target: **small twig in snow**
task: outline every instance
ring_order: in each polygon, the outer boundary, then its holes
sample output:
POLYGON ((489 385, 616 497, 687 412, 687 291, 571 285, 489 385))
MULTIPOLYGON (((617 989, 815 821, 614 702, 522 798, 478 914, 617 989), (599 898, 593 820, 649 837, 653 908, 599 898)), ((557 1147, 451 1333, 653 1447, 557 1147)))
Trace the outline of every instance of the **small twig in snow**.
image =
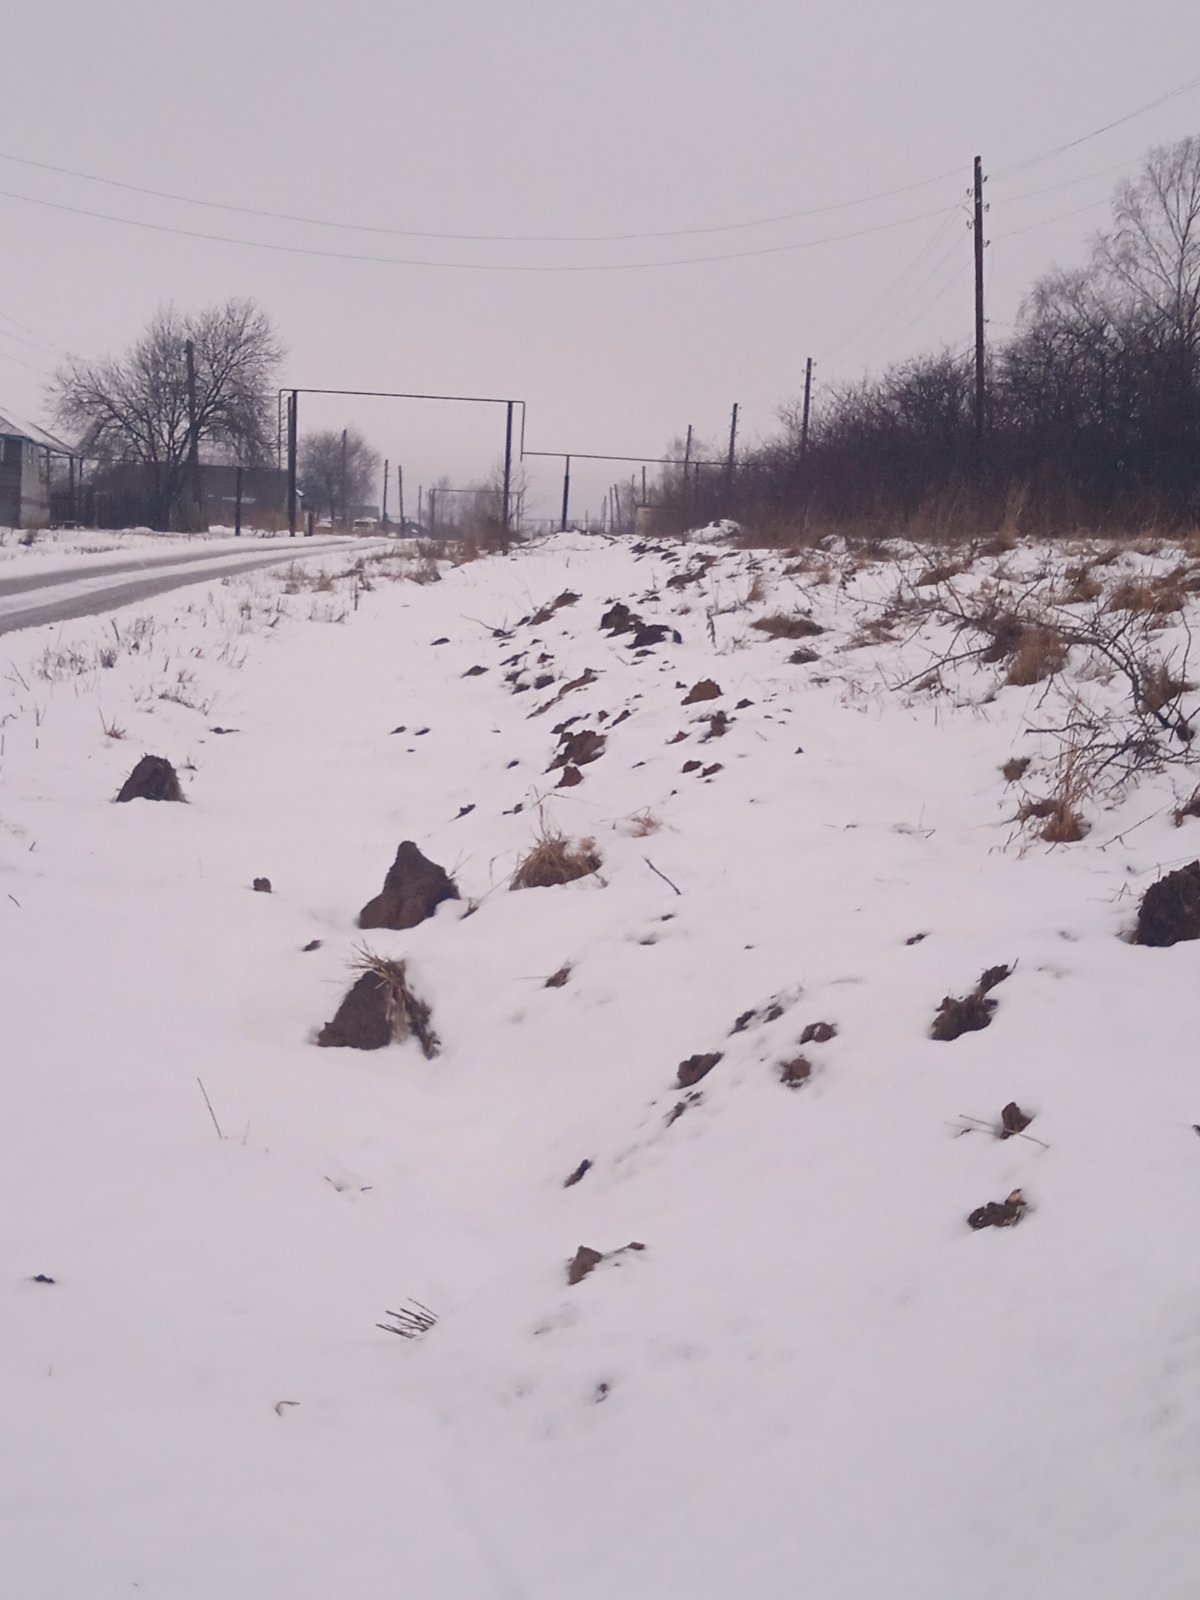
POLYGON ((197 1075, 197 1081, 219 1139, 223 1140, 224 1136, 221 1130, 210 1100, 201 1079, 197 1075))
POLYGON ((682 892, 674 882, 673 882, 653 864, 648 857, 643 857, 645 862, 655 874, 672 888, 677 895, 682 896, 682 892))

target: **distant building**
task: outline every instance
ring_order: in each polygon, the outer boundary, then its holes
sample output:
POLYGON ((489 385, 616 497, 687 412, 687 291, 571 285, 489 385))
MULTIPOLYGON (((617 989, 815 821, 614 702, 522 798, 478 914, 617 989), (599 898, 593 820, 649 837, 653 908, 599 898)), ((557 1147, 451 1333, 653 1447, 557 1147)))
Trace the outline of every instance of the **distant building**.
POLYGON ((73 453, 68 446, 36 426, 19 422, 10 415, 0 414, 0 527, 33 528, 45 527, 50 522, 50 463, 53 456, 70 457, 73 453))

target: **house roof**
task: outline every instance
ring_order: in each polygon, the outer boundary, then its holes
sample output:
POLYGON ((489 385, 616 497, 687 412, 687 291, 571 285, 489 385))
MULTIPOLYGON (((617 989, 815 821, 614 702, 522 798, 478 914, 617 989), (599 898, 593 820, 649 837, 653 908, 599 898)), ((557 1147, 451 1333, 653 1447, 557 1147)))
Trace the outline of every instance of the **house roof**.
POLYGON ((29 424, 18 418, 11 411, 7 413, 0 413, 0 436, 19 437, 56 453, 67 455, 76 454, 73 450, 59 439, 35 425, 29 424))

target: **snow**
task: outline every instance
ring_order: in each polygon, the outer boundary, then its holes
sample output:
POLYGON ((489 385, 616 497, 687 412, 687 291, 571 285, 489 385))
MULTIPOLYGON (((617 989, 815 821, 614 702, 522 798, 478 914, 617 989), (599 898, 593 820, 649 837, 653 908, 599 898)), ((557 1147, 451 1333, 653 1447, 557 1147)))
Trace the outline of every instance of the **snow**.
MULTIPOLYGON (((0 528, 0 580, 66 571, 99 572, 111 566, 127 564, 131 558, 142 556, 148 561, 170 563, 195 557, 277 552, 287 547, 288 535, 249 530, 237 537, 231 529, 216 528, 207 532, 186 534, 153 532, 146 530, 22 530, 0 528)), ((314 541, 301 543, 293 541, 302 552, 312 548, 314 541)), ((332 536, 321 541, 328 545, 332 536)))
MULTIPOLYGON (((12 1596, 361 1597, 400 1587, 465 1600, 1184 1600, 1200 1582, 1200 1281, 1189 1242, 1200 1220, 1194 945, 1143 950, 1125 941, 1142 889, 1200 852, 1200 823, 1170 813, 1193 783, 1177 770, 1086 805, 1091 831, 1080 844, 1050 847, 1012 821, 1022 788, 997 768, 1015 752, 1035 762, 1023 787, 1044 793, 1055 746, 1046 685, 1002 687, 1003 669, 966 662, 942 675, 946 693, 899 687, 955 646, 944 621, 916 618, 894 641, 850 644, 925 559, 898 550, 864 561, 563 537, 440 572, 392 552, 345 573, 346 556, 330 555, 326 588, 278 571, 229 576, 111 620, 6 637, 0 671, 0 924, 6 995, 0 1232, 0 1584, 12 1596), (316 1049, 362 947, 406 960, 443 1052, 431 1062, 410 1041, 374 1053, 316 1049), (402 838, 454 872, 463 896, 408 933, 360 933, 356 911, 376 892, 402 838), (595 839, 600 875, 550 890, 507 888, 512 869, 543 823, 595 839), (948 1044, 927 1036, 938 1001, 1014 961, 987 1030, 948 1044), (188 805, 110 804, 145 750, 181 768, 188 805), (764 613, 804 607, 828 628, 809 667, 749 625, 764 613), (555 791, 559 722, 578 715, 608 746, 577 787, 555 791), (617 598, 682 634, 641 656, 597 628, 617 598), (838 1037, 807 1046, 813 1079, 797 1092, 777 1080, 802 1030, 824 1019, 838 1037), (1019 1187, 1030 1204, 1018 1228, 971 1233, 965 1218, 1019 1187), (962 1131, 1010 1100, 1035 1113, 1026 1139, 962 1131), (565 1265, 579 1246, 642 1244, 568 1288, 565 1265), (414 1342, 375 1325, 411 1297, 439 1320, 414 1342), (724 1052, 691 1101, 674 1084, 676 1065, 695 1052, 724 1052), (569 588, 579 598, 538 626, 522 620, 569 588), (716 559, 698 583, 666 586, 705 551, 716 559), (684 708, 685 690, 706 676, 720 699, 684 708), (731 717, 728 731, 701 743, 715 709, 731 717)), ((1058 571, 1070 553, 1028 545, 956 582, 965 597, 1004 568, 1013 584, 1058 571)), ((1077 652, 1065 683, 1116 703, 1121 685, 1099 683, 1077 652)), ((1123 555, 1105 574, 1169 571, 1177 553, 1123 555)), ((1185 618, 1158 635, 1163 649, 1183 647, 1185 618)))

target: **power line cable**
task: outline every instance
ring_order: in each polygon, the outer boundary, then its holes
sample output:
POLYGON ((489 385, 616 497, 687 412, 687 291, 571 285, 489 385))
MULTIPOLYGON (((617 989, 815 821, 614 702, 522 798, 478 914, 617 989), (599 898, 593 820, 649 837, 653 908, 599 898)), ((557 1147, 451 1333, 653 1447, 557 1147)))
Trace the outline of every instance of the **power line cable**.
POLYGON ((402 267, 502 273, 596 273, 661 269, 752 258, 792 252, 893 230, 930 217, 943 215, 944 207, 841 234, 732 252, 661 260, 602 263, 535 264, 523 263, 508 264, 402 258, 330 250, 222 235, 130 218, 0 189, 0 197, 61 212, 110 222, 147 231, 298 256, 363 262, 402 267))
POLYGON ((583 234, 521 234, 453 232, 398 228, 373 224, 347 222, 211 200, 153 188, 0 151, 0 160, 108 186, 153 198, 266 219, 346 231, 407 238, 459 242, 506 243, 578 243, 629 242, 716 234, 776 225, 823 215, 904 195, 956 176, 956 168, 892 189, 857 198, 761 218, 689 228, 635 232, 583 234))
MULTIPOLYGON (((348 222, 214 200, 153 187, 2 151, 0 160, 161 200, 266 219, 339 230, 407 238, 462 242, 503 243, 581 243, 626 242, 708 235, 765 227, 827 214, 907 194, 951 178, 960 170, 957 166, 901 186, 844 201, 752 219, 677 229, 584 234, 521 234, 457 232, 398 228, 377 224, 348 222)), ((1193 91, 1200 85, 1200 77, 1195 77, 1157 98, 1071 140, 1019 162, 995 174, 998 180, 1060 155, 1193 91)))
POLYGON ((1001 170, 995 177, 1002 178, 1056 157, 1185 95, 1200 87, 1200 76, 1197 76, 1149 102, 1084 134, 1040 154, 1001 170))

